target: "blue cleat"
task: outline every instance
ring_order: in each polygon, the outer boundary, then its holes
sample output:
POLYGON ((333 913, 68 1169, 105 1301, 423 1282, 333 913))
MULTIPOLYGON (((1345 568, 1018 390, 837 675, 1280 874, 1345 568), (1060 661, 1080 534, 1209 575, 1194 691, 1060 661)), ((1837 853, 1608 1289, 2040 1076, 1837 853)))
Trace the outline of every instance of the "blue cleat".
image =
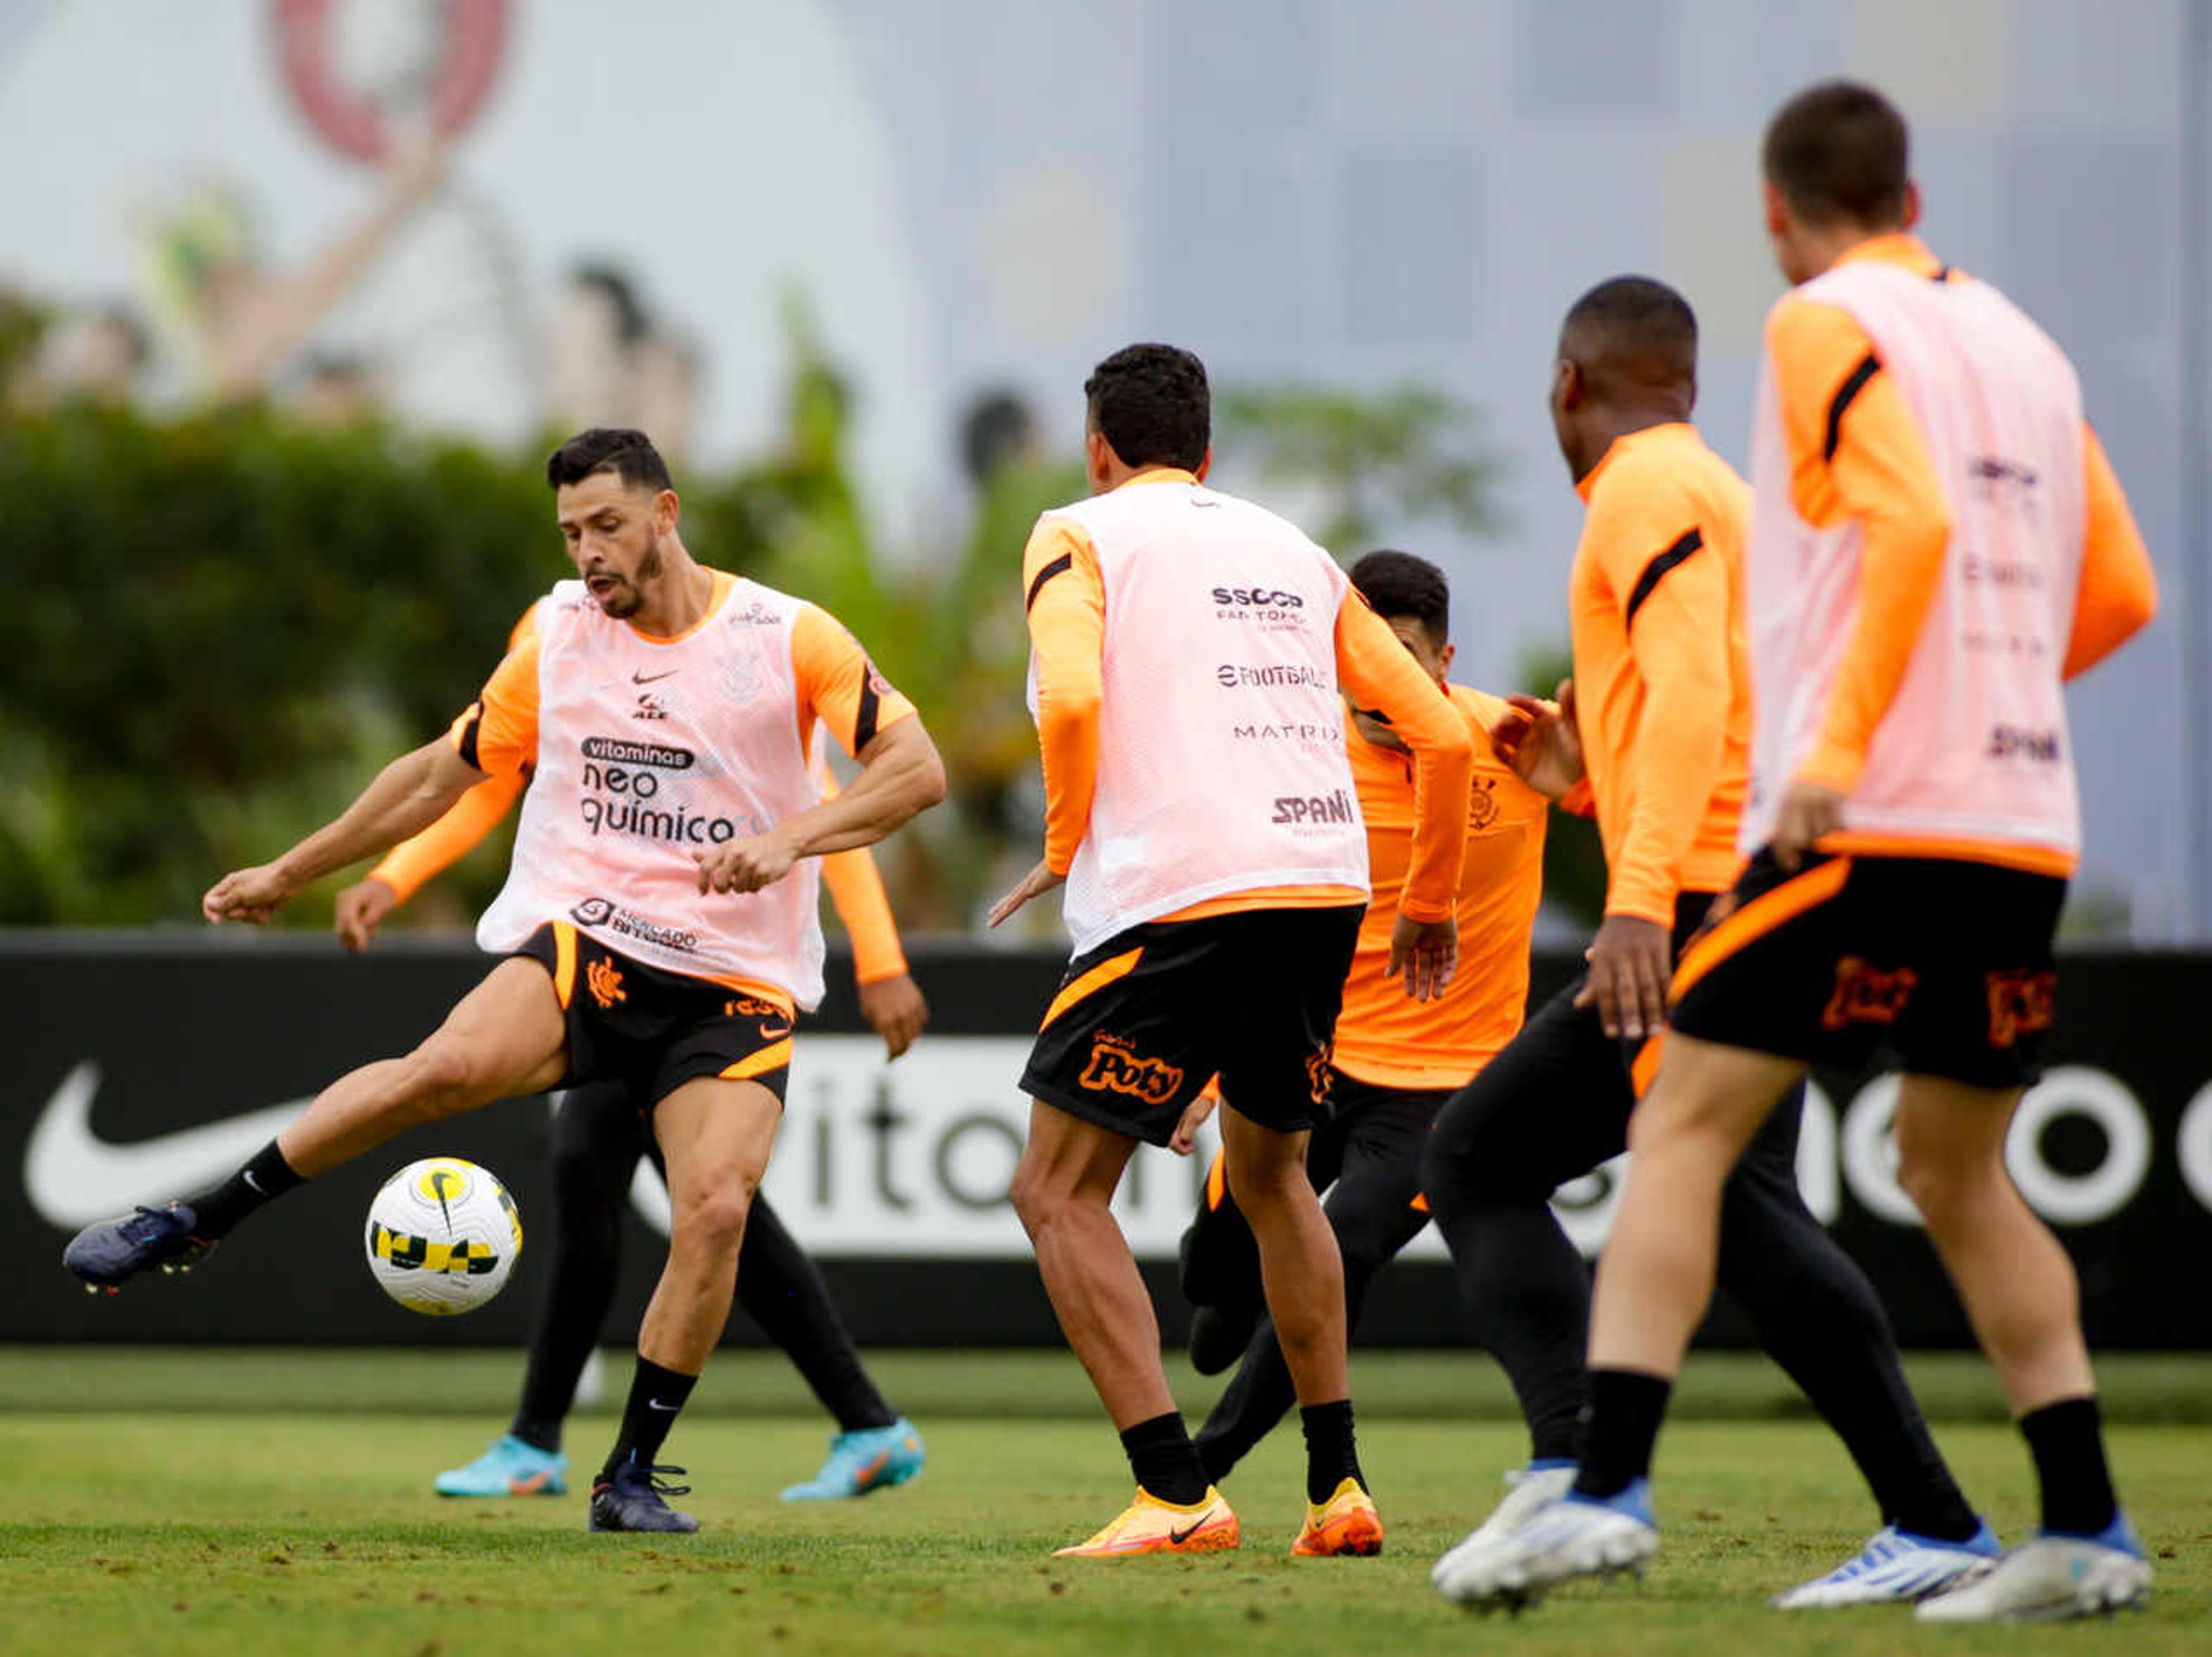
POLYGON ((562 1453, 544 1451, 509 1433, 493 1442, 484 1454, 465 1466, 440 1472, 434 1482, 436 1493, 443 1496, 485 1497, 536 1495, 559 1496, 566 1491, 567 1458, 562 1453))
POLYGON ((663 1484, 655 1476, 660 1474, 683 1475, 684 1468, 627 1462, 618 1467, 611 1479, 593 1484, 587 1529, 599 1532, 695 1533, 699 1523, 694 1516, 671 1508, 663 1497, 689 1494, 689 1486, 663 1484))
POLYGON ((887 1427, 840 1433, 832 1437, 830 1456, 811 1480, 784 1489, 781 1497, 787 1502, 846 1499, 905 1483, 922 1472, 926 1458, 922 1442, 909 1422, 902 1417, 887 1427))
POLYGON ((1788 1590, 1770 1601, 1778 1609, 1794 1609, 1915 1601, 1960 1587, 1983 1575, 2002 1556, 2003 1549, 1995 1532, 1984 1522, 1972 1537, 1962 1541, 1942 1540, 1887 1526, 1875 1534, 1859 1553, 1825 1575, 1788 1590))
POLYGON ((161 1210, 140 1206, 130 1215, 84 1228, 64 1248, 64 1266, 86 1282, 88 1292, 116 1293, 121 1282, 156 1266, 165 1274, 187 1271, 216 1246, 191 1234, 198 1217, 191 1206, 173 1201, 161 1210))

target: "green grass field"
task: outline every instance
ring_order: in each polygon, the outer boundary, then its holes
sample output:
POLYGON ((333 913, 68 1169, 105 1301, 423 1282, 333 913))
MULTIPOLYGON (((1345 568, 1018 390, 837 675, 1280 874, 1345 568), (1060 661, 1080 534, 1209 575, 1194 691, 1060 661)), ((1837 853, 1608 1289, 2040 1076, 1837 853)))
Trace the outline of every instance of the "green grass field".
MULTIPOLYGON (((774 1492, 813 1471, 828 1431, 777 1359, 725 1354, 666 1452, 691 1470, 696 1538, 591 1537, 580 1497, 444 1503, 428 1493, 429 1475, 471 1455, 502 1423, 518 1373, 511 1353, 130 1352, 13 1348, 0 1363, 0 1652, 28 1653, 343 1651, 462 1657, 513 1650, 915 1654, 1425 1651, 1494 1646, 1535 1654, 1723 1654, 1765 1648, 1860 1657, 1908 1651, 2201 1653, 2212 1648, 2212 1360, 2119 1360, 2105 1365, 2118 1476, 2160 1570, 2154 1609, 2113 1623, 2033 1630, 1919 1629, 1900 1611, 1776 1614, 1763 1596, 1842 1557, 1875 1522, 1844 1455, 1758 1360, 1712 1357, 1693 1367, 1659 1468, 1666 1550, 1644 1583, 1577 1587, 1516 1621, 1471 1619, 1433 1594, 1427 1564, 1490 1506, 1525 1445, 1489 1364, 1476 1357, 1363 1355, 1355 1368, 1365 1461, 1391 1533, 1382 1559, 1293 1562, 1285 1553, 1302 1509, 1296 1428, 1273 1437, 1230 1484, 1247 1537, 1238 1553, 1188 1561, 1058 1562, 1049 1550, 1086 1534, 1127 1499, 1127 1468, 1064 1354, 885 1354, 875 1367, 928 1439, 930 1469, 916 1484, 854 1503, 786 1507, 774 1492)), ((1960 1477, 2008 1536, 2033 1523, 2027 1460, 1972 1365, 1942 1358, 1914 1364, 1960 1477)), ((580 1414, 570 1447, 587 1464, 604 1445, 605 1411, 580 1414)), ((1210 1399, 1212 1383, 1177 1373, 1187 1408, 1210 1399)))

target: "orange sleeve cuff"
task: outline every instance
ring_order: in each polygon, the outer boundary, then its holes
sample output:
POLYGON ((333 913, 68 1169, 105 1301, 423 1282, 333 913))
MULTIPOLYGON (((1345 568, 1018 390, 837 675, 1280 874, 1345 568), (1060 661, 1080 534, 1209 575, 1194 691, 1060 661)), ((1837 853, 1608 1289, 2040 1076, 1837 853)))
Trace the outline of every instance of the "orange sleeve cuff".
POLYGON ((1571 815, 1584 817, 1595 817, 1596 809, 1595 792, 1588 776, 1577 780, 1554 803, 1559 810, 1571 815))
POLYGON ((523 780, 519 774, 501 771, 467 790, 445 814, 413 836, 392 848, 368 875, 392 888, 398 902, 404 903, 427 883, 477 846, 509 812, 523 788, 523 780))
POLYGON ((848 934, 854 951, 855 981, 865 985, 905 973, 908 968, 880 873, 867 847, 858 847, 826 855, 822 859, 822 875, 832 903, 848 934))

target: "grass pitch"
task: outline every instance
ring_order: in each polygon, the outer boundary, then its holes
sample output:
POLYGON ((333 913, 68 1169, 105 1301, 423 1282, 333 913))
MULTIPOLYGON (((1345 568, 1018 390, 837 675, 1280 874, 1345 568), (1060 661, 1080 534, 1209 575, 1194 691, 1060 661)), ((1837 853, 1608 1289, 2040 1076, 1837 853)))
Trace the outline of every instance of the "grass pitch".
MULTIPOLYGON (((886 1357, 878 1371, 927 1438, 930 1468, 916 1484, 854 1502, 787 1507, 775 1494, 818 1464, 828 1426, 808 1413, 732 1414, 726 1402, 781 1387, 774 1359, 725 1354, 702 1393, 726 1405, 688 1413, 666 1453, 691 1470, 696 1538, 591 1537, 580 1496, 445 1502, 428 1493, 431 1473, 466 1459, 501 1425, 518 1371, 511 1354, 79 1354, 18 1349, 0 1357, 0 1650, 15 1653, 373 1651, 422 1657, 605 1651, 906 1654, 1410 1653, 1493 1646, 1534 1654, 1715 1654, 1771 1647, 1850 1657, 1917 1651, 2201 1653, 2212 1648, 2212 1436, 2201 1425, 2122 1424, 2112 1433, 2117 1475, 2159 1568, 2158 1599, 2148 1615, 2044 1630, 1920 1629, 1902 1611, 1778 1614, 1763 1597, 1841 1558, 1875 1522, 1845 1458, 1823 1429, 1759 1406, 1775 1390, 1755 1365, 1726 1359, 1693 1370, 1685 1405, 1735 1418, 1679 1420, 1662 1444, 1660 1491, 1666 1547, 1644 1583, 1574 1587, 1517 1621, 1472 1619, 1434 1595, 1427 1564, 1491 1505, 1525 1442, 1479 1383, 1476 1419, 1404 1408, 1491 1369, 1478 1358, 1360 1357, 1364 1454, 1390 1534, 1381 1559, 1295 1562, 1285 1555, 1303 1508, 1296 1427, 1273 1437, 1230 1484, 1246 1538, 1239 1552, 1194 1560, 1059 1561, 1049 1550, 1086 1535, 1127 1500, 1127 1472, 1109 1429, 1088 1405, 1073 1361, 1060 1355, 886 1357), (112 1407, 157 1393, 216 1406, 158 1413, 112 1407), (312 1386, 316 1371, 349 1378, 357 1408, 312 1386)), ((2015 1435, 1999 1423, 1938 1424, 1961 1479, 2008 1537, 2033 1523, 2031 1478, 2015 1435)), ((2116 1399, 2211 1394, 2212 1363, 2179 1360, 2117 1375, 2116 1399)), ((587 1471, 610 1431, 605 1413, 584 1413, 571 1427, 571 1451, 587 1471)), ((1211 1399, 1210 1384, 1177 1376, 1187 1407, 1211 1399)))

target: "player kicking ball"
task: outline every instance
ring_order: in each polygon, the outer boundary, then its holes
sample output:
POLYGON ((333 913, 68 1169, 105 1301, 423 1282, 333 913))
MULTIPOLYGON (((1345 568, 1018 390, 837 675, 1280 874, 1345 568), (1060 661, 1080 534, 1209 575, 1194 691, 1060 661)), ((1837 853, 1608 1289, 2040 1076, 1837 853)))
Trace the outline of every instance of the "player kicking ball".
POLYGON ((506 658, 450 734, 392 762, 344 814, 270 864, 227 875, 203 899, 208 919, 263 923, 308 883, 420 832, 488 774, 532 773, 506 887, 477 926, 479 944, 505 957, 413 1053, 343 1076, 234 1174, 210 1190, 86 1229, 64 1250, 65 1265, 96 1289, 191 1262, 265 1204, 412 1126, 562 1085, 619 1079, 652 1103, 653 1131, 666 1162, 672 1222, 667 1262, 641 1326, 638 1362, 616 1441, 592 1487, 592 1530, 690 1532, 697 1520, 668 1506, 655 1460, 726 1321, 748 1211, 780 1120, 796 1010, 817 1005, 822 992, 817 858, 880 839, 943 796, 943 768, 911 705, 884 682, 850 634, 817 607, 696 563, 678 533, 679 503, 661 458, 641 432, 595 428, 568 440, 547 463, 558 525, 577 574, 542 601, 537 636, 506 658), (840 798, 823 802, 807 756, 820 724, 860 763, 860 773, 840 798))

